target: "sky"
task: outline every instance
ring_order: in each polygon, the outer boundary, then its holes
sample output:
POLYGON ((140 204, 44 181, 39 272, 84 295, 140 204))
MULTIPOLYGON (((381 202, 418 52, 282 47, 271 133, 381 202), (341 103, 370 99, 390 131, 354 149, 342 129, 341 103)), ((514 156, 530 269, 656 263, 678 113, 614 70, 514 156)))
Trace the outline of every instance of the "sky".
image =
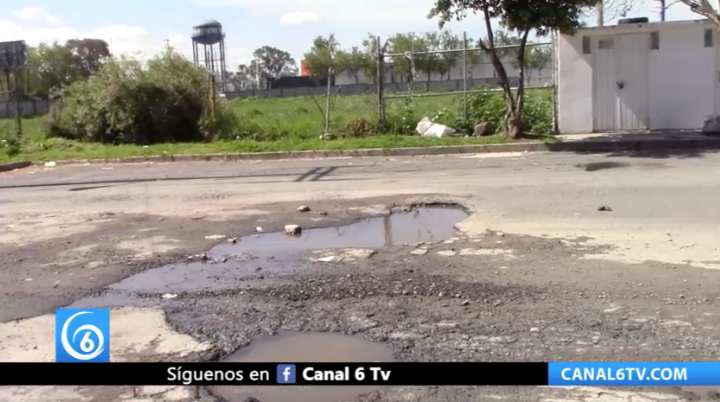
MULTIPOLYGON (((97 38, 107 40, 113 53, 128 53, 146 57, 163 50, 169 44, 190 58, 192 54, 190 35, 193 26, 200 21, 211 18, 220 21, 226 34, 226 49, 228 69, 234 71, 239 64, 249 62, 254 49, 268 45, 288 51, 298 62, 310 48, 314 37, 334 33, 342 48, 358 47, 370 32, 385 38, 397 32, 425 32, 437 29, 437 22, 426 18, 434 0, 374 0, 352 1, 326 0, 72 0, 24 0, 18 1, 0 0, 6 6, 0 7, 0 41, 25 40, 30 46, 43 42, 63 41, 73 38, 97 38)), ((457 33, 467 32, 468 36, 476 38, 484 34, 482 18, 478 15, 461 22, 453 22, 445 26, 457 33)), ((628 16, 646 16, 652 21, 659 21, 658 4, 655 0, 638 1, 639 5, 628 16)), ((666 20, 699 19, 684 4, 675 4, 667 9, 666 20)))

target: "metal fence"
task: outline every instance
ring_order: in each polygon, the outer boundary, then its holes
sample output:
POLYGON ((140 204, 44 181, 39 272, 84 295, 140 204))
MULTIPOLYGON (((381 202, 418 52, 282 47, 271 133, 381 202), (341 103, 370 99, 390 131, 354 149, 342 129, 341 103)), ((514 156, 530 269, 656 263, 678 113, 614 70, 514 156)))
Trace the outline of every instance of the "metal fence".
MULTIPOLYGON (((333 100, 342 96, 363 95, 372 96, 376 104, 377 127, 386 127, 388 114, 398 113, 398 101, 417 99, 414 103, 428 109, 431 101, 419 99, 442 97, 433 103, 449 106, 452 102, 457 114, 468 122, 473 94, 496 92, 502 93, 494 67, 484 49, 468 43, 467 35, 463 32, 460 48, 423 51, 412 50, 401 53, 392 53, 387 50, 390 44, 382 42, 380 37, 375 37, 374 51, 375 71, 371 76, 363 72, 361 78, 337 75, 335 81, 345 84, 328 87, 323 86, 295 88, 257 89, 227 93, 227 99, 250 97, 270 98, 311 97, 318 108, 322 109, 324 124, 323 131, 332 133, 337 127, 329 127, 335 120, 328 117, 338 105, 333 100), (442 58, 452 54, 454 61, 444 74, 423 71, 420 61, 424 57, 442 58)), ((525 67, 524 88, 529 91, 543 89, 552 92, 552 113, 554 126, 557 132, 556 71, 555 38, 541 43, 527 43, 526 55, 541 49, 546 52, 545 64, 527 61, 525 67)), ((518 69, 516 63, 519 45, 497 46, 512 90, 518 90, 518 69)), ((418 120, 424 116, 415 115, 418 120)), ((418 110, 419 114, 428 110, 418 110)))
MULTIPOLYGON (((47 114, 50 108, 50 101, 47 99, 33 99, 27 100, 18 101, 18 109, 21 117, 32 117, 40 115, 47 114)), ((0 101, 0 119, 5 118, 14 118, 16 114, 16 110, 14 102, 5 100, 6 101, 0 101)))
MULTIPOLYGON (((381 37, 376 38, 376 55, 378 80, 376 89, 378 106, 378 126, 384 127, 386 122, 386 112, 388 104, 391 100, 433 97, 462 97, 463 115, 464 120, 468 120, 469 95, 478 93, 503 92, 498 84, 497 75, 488 55, 482 48, 468 46, 467 34, 463 33, 462 47, 457 49, 448 49, 425 51, 412 51, 401 53, 389 53, 384 51, 388 44, 381 45, 381 37), (457 82, 456 89, 443 91, 433 90, 433 84, 443 81, 432 81, 429 73, 426 81, 418 80, 420 73, 416 65, 417 58, 429 55, 433 56, 445 54, 461 54, 458 61, 462 77, 457 82), (383 74, 388 73, 385 64, 402 57, 408 61, 408 80, 405 93, 394 93, 388 91, 383 74), (495 77, 476 79, 471 69, 486 72, 491 71, 495 77)), ((552 112, 554 128, 557 132, 557 93, 555 45, 556 41, 554 37, 550 42, 534 43, 526 44, 525 55, 542 46, 548 52, 547 63, 539 68, 526 60, 525 69, 524 90, 550 90, 552 94, 552 112)), ((516 91, 519 85, 518 69, 515 63, 520 46, 516 45, 495 46, 501 56, 503 66, 506 71, 511 90, 516 91)))
MULTIPOLYGON (((375 73, 359 78, 339 80, 348 84, 331 87, 285 88, 279 89, 258 89, 226 93, 226 99, 242 97, 309 97, 323 113, 324 132, 331 132, 338 127, 328 127, 333 122, 329 117, 333 114, 334 98, 353 95, 367 95, 373 97, 362 102, 376 109, 378 127, 386 127, 388 109, 394 112, 393 103, 400 100, 444 97, 455 104, 455 112, 467 121, 473 94, 503 91, 498 85, 494 67, 487 54, 480 48, 468 43, 467 35, 463 33, 460 48, 423 51, 412 50, 402 53, 387 52, 388 44, 382 42, 380 37, 375 37, 374 55, 375 73), (417 62, 424 57, 445 57, 452 54, 455 60, 445 74, 430 73, 421 69, 417 62), (405 72, 398 62, 404 62, 409 68, 405 72)), ((550 53, 545 66, 526 66, 525 89, 530 90, 544 89, 552 91, 552 102, 554 127, 557 131, 557 93, 556 38, 548 42, 527 44, 527 51, 541 47, 550 53)), ((501 59, 508 74, 509 83, 513 90, 518 86, 517 68, 514 63, 519 45, 496 47, 504 55, 501 59)), ((47 113, 50 105, 48 100, 20 101, 19 109, 22 116, 33 116, 47 113)), ((0 102, 0 118, 11 118, 16 114, 11 102, 0 102)), ((446 104, 445 99, 439 98, 438 103, 446 104)), ((315 109, 310 103, 306 109, 315 109)))

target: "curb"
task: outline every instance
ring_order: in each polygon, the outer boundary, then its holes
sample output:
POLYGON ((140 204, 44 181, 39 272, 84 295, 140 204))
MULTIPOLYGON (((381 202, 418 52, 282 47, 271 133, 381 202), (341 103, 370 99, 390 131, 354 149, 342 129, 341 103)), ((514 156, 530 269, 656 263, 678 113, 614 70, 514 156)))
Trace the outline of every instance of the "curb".
POLYGON ((5 164, 0 164, 0 172, 3 172, 10 171, 27 167, 31 166, 33 163, 30 161, 19 161, 21 162, 17 162, 5 164))
MULTIPOLYGON (((695 139, 639 140, 605 141, 564 141, 552 143, 532 142, 501 144, 419 147, 395 148, 377 148, 345 150, 256 152, 174 155, 140 156, 122 158, 62 160, 56 161, 56 165, 137 163, 148 162, 230 161, 252 161, 349 157, 415 156, 465 154, 519 152, 565 151, 583 153, 602 153, 632 151, 655 151, 673 149, 696 150, 713 150, 720 149, 720 138, 695 139)), ((19 167, 29 166, 30 162, 18 162, 18 164, 27 164, 19 167)), ((44 162, 33 162, 37 165, 44 162)))

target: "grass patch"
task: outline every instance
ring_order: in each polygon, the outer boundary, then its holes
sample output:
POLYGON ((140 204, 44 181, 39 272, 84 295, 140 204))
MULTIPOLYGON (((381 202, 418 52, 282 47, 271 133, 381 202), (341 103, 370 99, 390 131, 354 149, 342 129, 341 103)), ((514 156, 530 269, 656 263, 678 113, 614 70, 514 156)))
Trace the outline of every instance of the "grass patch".
MULTIPOLYGON (((164 143, 145 146, 135 145, 112 145, 47 137, 44 131, 50 116, 23 119, 23 136, 18 152, 10 152, 8 144, 15 136, 15 123, 13 119, 0 119, 0 163, 24 160, 42 161, 72 159, 99 159, 138 156, 305 150, 331 150, 416 147, 503 143, 509 141, 502 135, 477 138, 468 137, 426 138, 412 135, 417 122, 426 116, 440 123, 457 128, 462 119, 462 96, 453 95, 429 97, 415 97, 410 100, 389 98, 386 103, 387 129, 393 135, 377 135, 372 126, 369 132, 358 133, 346 129, 362 119, 375 125, 377 109, 375 95, 355 96, 336 96, 331 99, 330 118, 330 131, 342 137, 331 141, 318 139, 324 131, 323 111, 325 103, 324 97, 265 98, 249 98, 230 101, 229 106, 238 118, 238 129, 231 135, 206 143, 164 143)), ((489 120, 485 115, 501 115, 502 111, 482 98, 476 103, 481 105, 471 113, 471 124, 475 124, 475 119, 489 120), (477 113, 483 107, 489 109, 487 113, 477 113)), ((545 98, 549 99, 550 91, 533 91, 543 116, 534 120, 545 121, 545 98)), ((552 141, 553 137, 540 134, 536 138, 543 141, 552 141)), ((531 116, 538 113, 530 107, 528 111, 531 116)))
POLYGON ((160 144, 146 146, 128 145, 107 145, 92 143, 82 143, 59 139, 48 139, 42 142, 24 142, 21 154, 11 156, 6 153, 0 154, 0 162, 10 162, 22 160, 42 161, 72 159, 94 159, 117 158, 133 156, 172 155, 253 152, 287 151, 294 150, 338 150, 355 149, 442 146, 476 144, 495 144, 507 142, 505 136, 493 136, 481 138, 463 137, 435 138, 395 135, 385 135, 362 138, 330 140, 311 139, 307 140, 291 139, 272 141, 237 140, 202 143, 160 144))

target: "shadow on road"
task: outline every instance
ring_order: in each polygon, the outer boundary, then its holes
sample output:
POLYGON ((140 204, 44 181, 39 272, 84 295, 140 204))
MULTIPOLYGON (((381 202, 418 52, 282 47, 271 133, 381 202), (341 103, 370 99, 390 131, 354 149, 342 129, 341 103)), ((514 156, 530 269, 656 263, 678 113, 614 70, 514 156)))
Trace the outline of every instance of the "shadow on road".
POLYGON ((707 136, 695 131, 688 131, 682 132, 674 131, 672 132, 625 133, 606 134, 576 139, 569 135, 563 138, 563 142, 550 143, 547 147, 550 152, 573 152, 579 154, 604 154, 609 157, 629 157, 662 159, 671 158, 676 158, 680 159, 702 157, 710 153, 720 153, 720 136, 707 136))

